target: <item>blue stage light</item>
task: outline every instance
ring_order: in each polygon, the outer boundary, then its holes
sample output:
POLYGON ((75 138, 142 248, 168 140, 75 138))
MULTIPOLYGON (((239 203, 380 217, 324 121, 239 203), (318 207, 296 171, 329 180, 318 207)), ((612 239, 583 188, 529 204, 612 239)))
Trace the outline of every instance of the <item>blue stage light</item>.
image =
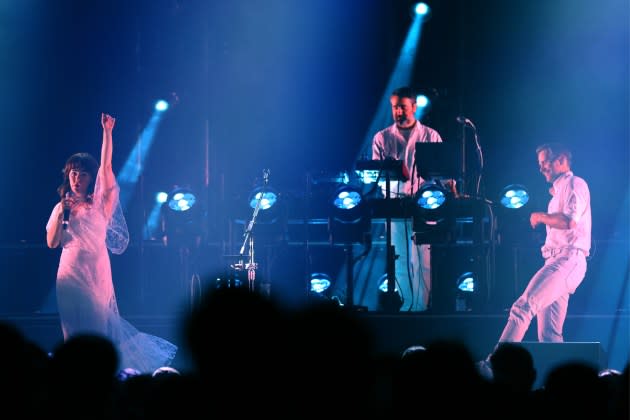
POLYGON ((503 207, 510 209, 518 209, 524 206, 528 203, 529 199, 529 193, 527 189, 522 185, 517 184, 513 184, 505 187, 502 191, 500 197, 500 202, 503 207))
POLYGON ((159 112, 163 112, 169 109, 169 104, 167 101, 163 100, 158 100, 155 104, 155 110, 159 112))

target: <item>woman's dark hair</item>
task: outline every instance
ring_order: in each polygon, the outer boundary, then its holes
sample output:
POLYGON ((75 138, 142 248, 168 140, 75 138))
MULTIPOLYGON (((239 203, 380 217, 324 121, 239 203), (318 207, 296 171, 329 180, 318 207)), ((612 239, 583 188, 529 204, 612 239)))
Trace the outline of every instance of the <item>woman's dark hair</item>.
POLYGON ((71 191, 69 179, 69 174, 71 170, 75 170, 87 172, 91 175, 91 180, 87 190, 87 195, 90 196, 93 194, 96 177, 98 169, 98 164, 95 158, 88 153, 76 153, 68 158, 62 171, 63 181, 57 190, 61 198, 64 197, 67 192, 71 191))

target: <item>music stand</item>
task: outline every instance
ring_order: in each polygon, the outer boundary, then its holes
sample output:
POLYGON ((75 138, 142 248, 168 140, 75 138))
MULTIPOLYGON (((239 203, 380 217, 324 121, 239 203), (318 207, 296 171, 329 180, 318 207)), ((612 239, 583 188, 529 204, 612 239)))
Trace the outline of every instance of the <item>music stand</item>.
POLYGON ((456 149, 453 144, 445 142, 424 142, 415 144, 415 161, 416 171, 425 181, 433 179, 456 179, 459 172, 457 165, 458 160, 456 159, 457 155, 456 149))

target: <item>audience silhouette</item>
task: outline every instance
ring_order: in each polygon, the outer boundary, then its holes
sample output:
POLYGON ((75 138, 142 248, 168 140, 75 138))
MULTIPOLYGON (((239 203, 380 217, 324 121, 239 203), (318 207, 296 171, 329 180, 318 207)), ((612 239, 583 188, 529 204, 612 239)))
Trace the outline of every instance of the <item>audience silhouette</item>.
POLYGON ((49 354, 25 338, 17 328, 7 323, 0 323, 1 355, 9 362, 1 374, 4 404, 27 418, 57 413, 68 419, 116 419, 133 420, 162 417, 185 418, 248 415, 284 417, 337 416, 398 418, 423 416, 433 412, 445 417, 523 418, 568 416, 581 418, 628 419, 628 365, 620 372, 610 370, 598 372, 597 367, 579 362, 567 362, 550 370, 541 389, 532 389, 537 374, 532 354, 517 343, 501 343, 490 357, 492 375, 487 377, 480 374, 466 345, 456 339, 442 339, 409 347, 401 354, 377 352, 372 331, 357 313, 332 301, 315 301, 299 309, 287 309, 268 296, 240 287, 208 289, 181 323, 182 352, 187 352, 191 364, 184 369, 162 367, 149 375, 121 367, 117 349, 107 337, 87 334, 77 335, 60 344, 49 354))

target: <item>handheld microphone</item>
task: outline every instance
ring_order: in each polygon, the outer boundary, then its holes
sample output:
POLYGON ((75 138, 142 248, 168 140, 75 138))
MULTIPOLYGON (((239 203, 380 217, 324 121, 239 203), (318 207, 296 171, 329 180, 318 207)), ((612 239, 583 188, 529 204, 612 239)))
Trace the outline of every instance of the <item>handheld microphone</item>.
MULTIPOLYGON (((63 213, 63 217, 62 224, 63 230, 66 230, 68 226, 69 219, 70 213, 70 208, 64 208, 63 213)), ((66 191, 65 198, 68 199, 71 197, 71 193, 66 191)))

